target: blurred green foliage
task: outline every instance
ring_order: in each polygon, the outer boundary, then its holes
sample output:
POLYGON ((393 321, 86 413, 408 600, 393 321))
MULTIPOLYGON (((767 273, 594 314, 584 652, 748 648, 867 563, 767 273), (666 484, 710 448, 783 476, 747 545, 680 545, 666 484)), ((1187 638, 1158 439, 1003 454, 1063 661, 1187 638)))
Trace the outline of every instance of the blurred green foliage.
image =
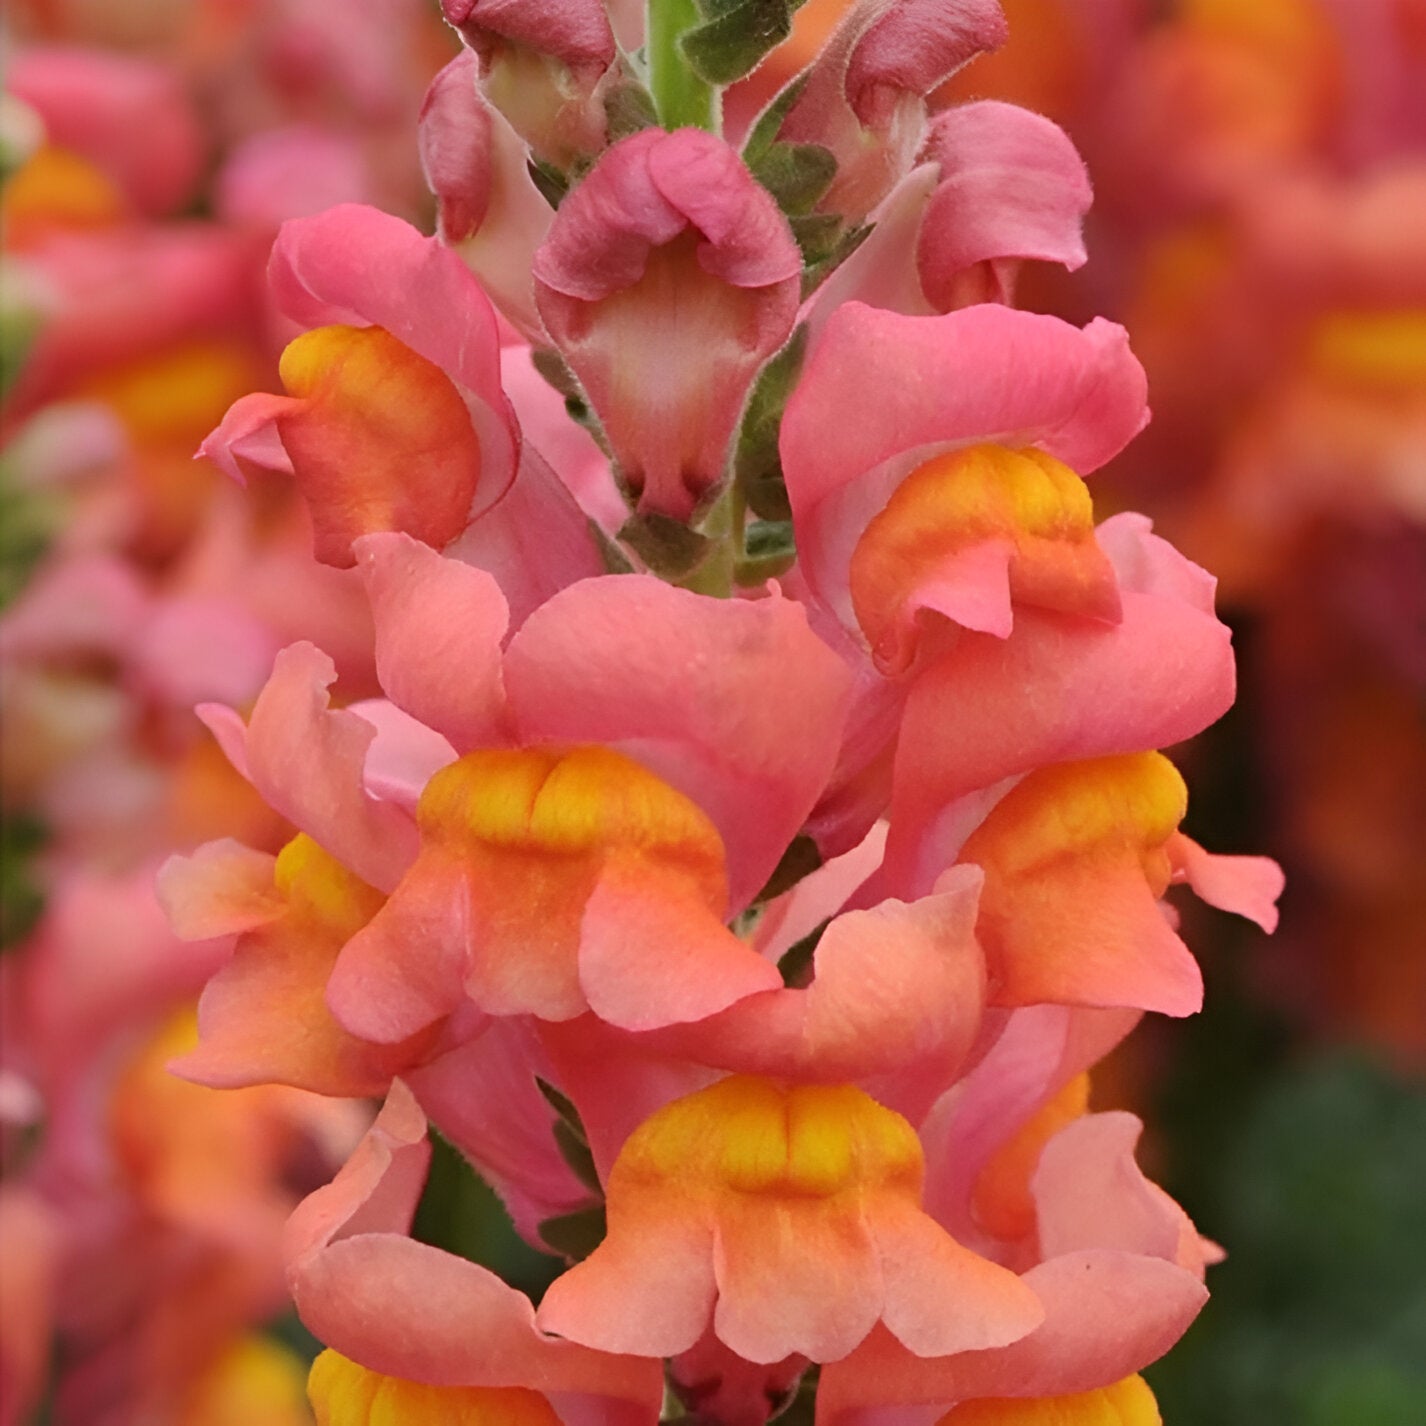
MULTIPOLYGON (((1176 1187, 1202 1229, 1229 1246, 1229 1259, 1209 1272, 1213 1300, 1183 1342, 1149 1374, 1169 1426, 1420 1426, 1426 1417, 1426 1086, 1406 1082, 1360 1052, 1335 1051, 1284 1066, 1257 1086, 1230 1134, 1176 1187)), ((1179 1159, 1195 1152, 1191 1134, 1173 1144, 1179 1159)))

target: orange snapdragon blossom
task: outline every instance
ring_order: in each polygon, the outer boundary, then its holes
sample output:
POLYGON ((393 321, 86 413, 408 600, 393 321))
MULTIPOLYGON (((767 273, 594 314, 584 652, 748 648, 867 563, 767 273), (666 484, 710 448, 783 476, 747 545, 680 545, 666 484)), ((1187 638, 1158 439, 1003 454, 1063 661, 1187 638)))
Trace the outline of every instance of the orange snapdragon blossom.
POLYGON ((805 70, 749 125, 724 124, 722 100, 789 34, 796 3, 728 7, 658 0, 444 0, 466 49, 431 85, 418 135, 440 234, 351 202, 285 224, 267 270, 287 343, 267 390, 239 398, 202 445, 219 469, 301 498, 316 559, 365 601, 362 658, 334 660, 315 638, 283 648, 264 683, 199 709, 219 748, 285 829, 259 848, 226 838, 169 859, 158 882, 173 927, 215 961, 179 1071, 203 1084, 385 1099, 353 1157, 288 1220, 283 1259, 298 1313, 324 1344, 308 1389, 322 1426, 462 1421, 653 1426, 669 1391, 708 1421, 757 1426, 805 1379, 819 1420, 1041 1423, 1156 1420, 1140 1370, 1169 1347, 1201 1308, 1212 1247, 1133 1163, 1138 1121, 1089 1109, 1092 1068, 1146 1013, 1191 1014, 1202 982, 1163 897, 1176 882, 1271 929, 1280 877, 1271 862, 1209 853, 1178 831, 1188 794, 1162 749, 1204 728, 1232 702, 1233 659, 1208 576, 1131 513, 1096 524, 1091 478, 1146 422, 1145 374, 1116 325, 1075 326, 1008 306, 1023 261, 1083 262, 1084 167, 1058 128, 1004 104, 930 113, 928 95, 1005 34, 995 0, 854 0, 805 70), (566 1265, 538 1306, 485 1268, 412 1237, 436 1130, 494 1185, 522 1236, 566 1265))

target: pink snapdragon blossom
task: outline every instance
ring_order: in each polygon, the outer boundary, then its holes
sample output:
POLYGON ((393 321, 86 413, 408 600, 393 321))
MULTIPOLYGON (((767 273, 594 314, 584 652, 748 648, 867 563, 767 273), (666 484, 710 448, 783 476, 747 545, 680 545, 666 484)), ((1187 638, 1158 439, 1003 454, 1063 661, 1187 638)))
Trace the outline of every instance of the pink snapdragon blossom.
POLYGON ((624 485, 642 511, 684 520, 721 484, 733 435, 756 370, 786 341, 796 316, 801 260, 785 219, 726 143, 702 131, 687 129, 670 134, 650 128, 612 146, 562 204, 533 266, 537 304, 549 336, 584 388, 609 440, 624 485))

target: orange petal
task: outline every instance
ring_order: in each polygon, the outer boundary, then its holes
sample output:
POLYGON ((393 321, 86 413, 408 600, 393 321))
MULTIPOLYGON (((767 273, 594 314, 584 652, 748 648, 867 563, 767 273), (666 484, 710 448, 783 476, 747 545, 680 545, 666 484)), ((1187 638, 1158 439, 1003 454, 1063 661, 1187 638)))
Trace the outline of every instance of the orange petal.
POLYGON ((351 541, 362 534, 391 530, 405 532, 439 549, 465 529, 481 468, 481 450, 464 397, 444 371, 381 328, 333 325, 310 330, 289 343, 278 367, 286 392, 306 404, 277 418, 278 430, 312 514, 317 558, 345 568, 355 564, 351 541))
POLYGON ((1117 622, 1121 610, 1114 572, 1095 540, 1091 497, 1079 475, 1043 451, 981 444, 937 457, 910 473, 868 525, 851 557, 850 582, 853 607, 880 666, 886 671, 902 671, 914 658, 917 616, 921 610, 935 610, 965 627, 1005 637, 1011 631, 1013 602, 1117 622))

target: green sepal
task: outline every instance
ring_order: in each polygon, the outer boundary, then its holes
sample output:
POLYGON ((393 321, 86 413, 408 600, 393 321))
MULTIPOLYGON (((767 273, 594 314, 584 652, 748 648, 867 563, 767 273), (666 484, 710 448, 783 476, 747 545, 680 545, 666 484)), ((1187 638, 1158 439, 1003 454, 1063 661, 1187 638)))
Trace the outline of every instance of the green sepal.
POLYGON ((788 343, 764 366, 750 396, 740 430, 734 462, 734 471, 748 509, 763 521, 784 522, 792 518, 782 474, 778 444, 782 412, 799 376, 807 348, 808 334, 805 326, 796 329, 788 343))
POLYGON ((790 221, 804 254, 806 265, 803 275, 801 295, 804 302, 827 277, 852 255, 873 230, 875 224, 865 224, 843 232, 838 218, 836 231, 818 232, 815 225, 821 220, 834 215, 812 215, 807 218, 795 218, 790 221), (804 231, 798 232, 798 224, 804 224, 804 231))
POLYGON ((607 140, 610 145, 657 124, 657 115, 652 97, 646 87, 630 77, 612 86, 604 95, 603 104, 605 114, 607 140))
POLYGON ((572 1262, 579 1262, 586 1258, 597 1248, 607 1235, 606 1208, 602 1202, 584 1209, 542 1220, 538 1226, 539 1235, 548 1246, 572 1262))
POLYGON ((751 73, 770 50, 788 38, 792 30, 792 16, 805 0, 698 0, 699 11, 706 17, 704 22, 685 31, 680 40, 680 48, 691 69, 708 84, 721 86, 733 83, 751 73))
POLYGON ((601 558, 606 573, 614 575, 631 574, 637 572, 635 566, 615 540, 593 519, 588 519, 587 525, 601 558))
POLYGON ((804 73, 796 78, 780 92, 758 118, 744 143, 742 155, 749 168, 755 168, 776 141, 783 122, 806 87, 808 75, 804 73))
POLYGON ((837 173, 837 161, 831 150, 819 144, 778 142, 770 146, 751 168, 753 175, 775 198, 783 212, 793 218, 811 214, 816 204, 829 189, 837 173))
POLYGON ((667 580, 682 579, 693 573, 708 556, 714 542, 682 522, 656 512, 634 514, 619 530, 617 538, 631 549, 650 571, 667 580))
POLYGON ((757 520, 746 526, 744 555, 736 562, 735 579, 738 584, 748 587, 759 585, 786 572, 796 561, 795 531, 790 520, 769 521, 757 520))

